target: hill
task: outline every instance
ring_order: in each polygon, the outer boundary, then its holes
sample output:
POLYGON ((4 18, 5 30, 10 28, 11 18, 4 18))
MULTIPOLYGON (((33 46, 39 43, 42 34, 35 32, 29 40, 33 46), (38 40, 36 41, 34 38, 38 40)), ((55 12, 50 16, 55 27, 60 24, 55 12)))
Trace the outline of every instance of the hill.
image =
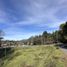
POLYGON ((63 54, 60 49, 55 48, 57 47, 51 46, 46 46, 42 45, 44 46, 40 45, 42 46, 37 46, 25 47, 21 48, 23 47, 18 48, 14 48, 13 50, 14 51, 5 57, 7 58, 3 58, 3 61, 5 62, 0 63, 1 66, 0 67, 65 67, 64 64, 63 59, 62 61, 62 56, 63 54))

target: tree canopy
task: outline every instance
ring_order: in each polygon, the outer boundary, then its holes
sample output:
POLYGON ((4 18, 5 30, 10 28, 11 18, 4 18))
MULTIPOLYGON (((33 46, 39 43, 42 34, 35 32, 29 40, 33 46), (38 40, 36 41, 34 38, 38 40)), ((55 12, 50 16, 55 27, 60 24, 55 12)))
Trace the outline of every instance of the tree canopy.
POLYGON ((2 41, 4 34, 3 30, 0 30, 0 47, 2 43, 2 41))
POLYGON ((60 35, 60 41, 63 43, 67 43, 67 22, 65 23, 60 25, 60 31, 59 29, 60 35))

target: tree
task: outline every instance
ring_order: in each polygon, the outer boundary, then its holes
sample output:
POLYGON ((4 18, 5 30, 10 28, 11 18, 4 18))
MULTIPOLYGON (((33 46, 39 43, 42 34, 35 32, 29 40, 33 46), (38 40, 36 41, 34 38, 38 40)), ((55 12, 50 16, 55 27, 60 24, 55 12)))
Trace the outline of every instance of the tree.
POLYGON ((59 31, 56 30, 56 31, 52 33, 53 41, 55 43, 57 43, 59 40, 59 31))
POLYGON ((48 34, 47 31, 44 31, 42 37, 43 35, 43 43, 44 45, 47 41, 48 34))
POLYGON ((59 30, 60 34, 60 41, 63 43, 67 43, 67 22, 65 23, 60 25, 60 32, 59 30))
POLYGON ((4 34, 4 33, 1 29, 0 32, 0 46, 1 48, 2 41, 4 34))

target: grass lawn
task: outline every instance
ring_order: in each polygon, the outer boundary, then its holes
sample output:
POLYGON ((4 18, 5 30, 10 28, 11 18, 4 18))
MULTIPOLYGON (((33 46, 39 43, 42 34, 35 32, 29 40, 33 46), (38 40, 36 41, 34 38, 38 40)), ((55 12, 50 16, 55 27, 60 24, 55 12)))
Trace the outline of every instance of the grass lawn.
POLYGON ((13 53, 7 56, 5 60, 4 58, 4 64, 3 62, 2 66, 0 66, 1 67, 66 67, 64 66, 64 62, 63 62, 61 57, 62 57, 63 54, 60 49, 56 49, 56 47, 52 46, 45 46, 41 45, 43 46, 39 46, 35 47, 37 46, 33 47, 25 47, 21 48, 23 47, 15 48, 13 53))

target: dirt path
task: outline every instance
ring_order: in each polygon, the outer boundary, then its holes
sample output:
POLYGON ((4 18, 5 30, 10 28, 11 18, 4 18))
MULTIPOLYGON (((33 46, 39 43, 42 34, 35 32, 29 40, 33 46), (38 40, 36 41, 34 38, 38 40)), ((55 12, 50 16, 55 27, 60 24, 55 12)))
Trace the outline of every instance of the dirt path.
POLYGON ((61 48, 60 48, 66 55, 67 53, 67 49, 61 48))
POLYGON ((65 67, 67 67, 67 49, 61 48, 60 48, 63 53, 62 61, 63 60, 65 64, 65 67))

